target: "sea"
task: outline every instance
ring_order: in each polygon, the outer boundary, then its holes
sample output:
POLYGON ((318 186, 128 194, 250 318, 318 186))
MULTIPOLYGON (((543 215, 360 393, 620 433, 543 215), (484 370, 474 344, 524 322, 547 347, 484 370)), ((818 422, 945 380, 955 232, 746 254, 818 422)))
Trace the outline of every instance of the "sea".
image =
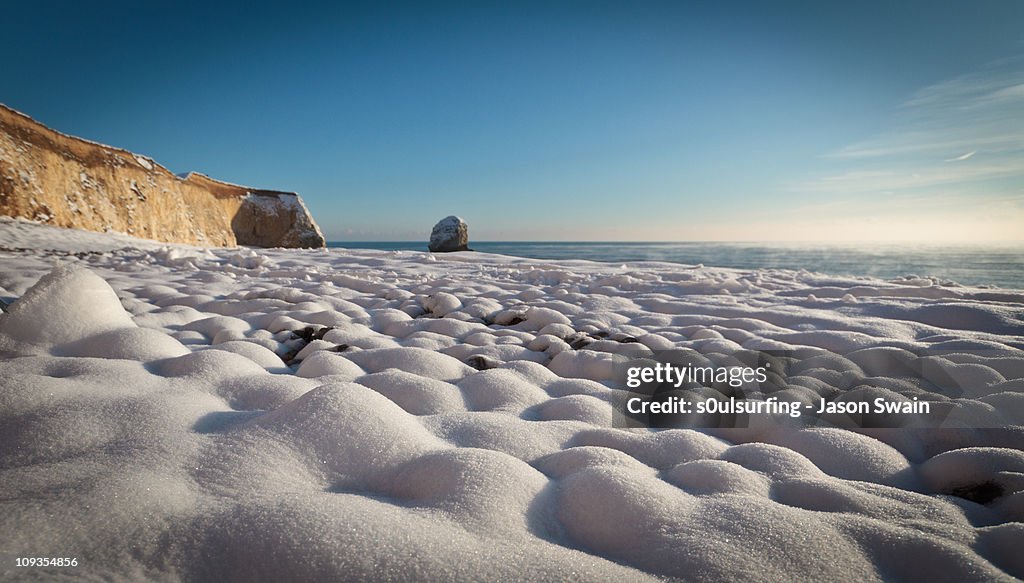
MULTIPOLYGON (((961 245, 882 243, 847 245, 842 244, 683 242, 471 242, 474 251, 537 259, 569 260, 574 259, 616 263, 642 261, 659 261, 683 264, 748 269, 771 268, 804 270, 840 276, 867 276, 890 279, 912 276, 934 278, 942 282, 953 282, 973 286, 1024 289, 1024 244, 990 245, 961 245)), ((427 251, 426 242, 328 242, 329 247, 360 249, 427 251)))

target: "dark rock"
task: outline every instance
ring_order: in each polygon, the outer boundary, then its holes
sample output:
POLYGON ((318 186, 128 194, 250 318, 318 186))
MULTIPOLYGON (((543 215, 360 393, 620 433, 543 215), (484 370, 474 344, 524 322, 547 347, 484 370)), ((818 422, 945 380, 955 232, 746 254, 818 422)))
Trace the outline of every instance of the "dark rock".
POLYGON ((445 252, 468 251, 468 226, 462 219, 456 216, 448 216, 437 223, 432 230, 428 247, 431 252, 445 252))
POLYGON ((579 350, 593 343, 596 340, 584 333, 577 332, 577 333, 569 336, 564 339, 566 343, 568 343, 571 348, 575 350, 579 350))
POLYGON ((1002 485, 992 481, 986 481, 981 483, 969 485, 953 489, 950 494, 981 504, 987 504, 1004 495, 1004 489, 1002 485))
POLYGON ((299 330, 293 330, 292 332, 296 337, 301 339, 308 343, 313 341, 322 339, 327 332, 333 329, 333 327, 321 327, 309 326, 299 330))
POLYGON ((474 355, 466 358, 466 364, 479 371, 496 368, 501 364, 496 360, 483 355, 474 355))

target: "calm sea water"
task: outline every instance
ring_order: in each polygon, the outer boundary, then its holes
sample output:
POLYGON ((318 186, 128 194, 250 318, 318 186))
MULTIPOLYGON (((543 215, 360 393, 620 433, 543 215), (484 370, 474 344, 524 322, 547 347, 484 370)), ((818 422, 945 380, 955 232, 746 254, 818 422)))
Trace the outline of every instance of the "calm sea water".
MULTIPOLYGON (((581 259, 606 262, 642 261, 646 260, 748 269, 765 268, 802 269, 836 275, 857 275, 890 278, 912 275, 950 280, 969 285, 979 285, 1024 289, 1024 245, 992 246, 965 246, 898 244, 839 245, 777 244, 699 242, 665 243, 581 242, 472 242, 471 247, 476 251, 539 259, 581 259)), ((362 249, 426 251, 426 244, 418 242, 330 242, 327 246, 362 249)))

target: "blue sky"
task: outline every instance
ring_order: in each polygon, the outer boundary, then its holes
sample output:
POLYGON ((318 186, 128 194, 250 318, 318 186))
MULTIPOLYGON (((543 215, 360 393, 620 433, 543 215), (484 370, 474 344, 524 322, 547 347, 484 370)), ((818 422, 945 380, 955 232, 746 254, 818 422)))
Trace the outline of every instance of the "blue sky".
POLYGON ((1020 240, 1024 222, 1024 3, 1017 0, 977 0, 948 2, 764 2, 312 3, 262 4, 21 2, 5 6, 0 101, 62 131, 147 154, 176 172, 193 170, 251 186, 299 191, 331 240, 421 240, 438 218, 455 213, 467 220, 473 240, 1020 240))

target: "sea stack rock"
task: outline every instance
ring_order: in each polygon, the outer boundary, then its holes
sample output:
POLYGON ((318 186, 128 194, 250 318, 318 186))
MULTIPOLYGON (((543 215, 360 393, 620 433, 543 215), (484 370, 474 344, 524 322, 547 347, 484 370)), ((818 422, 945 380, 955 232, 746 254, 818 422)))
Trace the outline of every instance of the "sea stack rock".
POLYGON ((428 247, 431 252, 443 252, 468 251, 468 225, 458 216, 448 216, 437 223, 432 230, 428 247))

